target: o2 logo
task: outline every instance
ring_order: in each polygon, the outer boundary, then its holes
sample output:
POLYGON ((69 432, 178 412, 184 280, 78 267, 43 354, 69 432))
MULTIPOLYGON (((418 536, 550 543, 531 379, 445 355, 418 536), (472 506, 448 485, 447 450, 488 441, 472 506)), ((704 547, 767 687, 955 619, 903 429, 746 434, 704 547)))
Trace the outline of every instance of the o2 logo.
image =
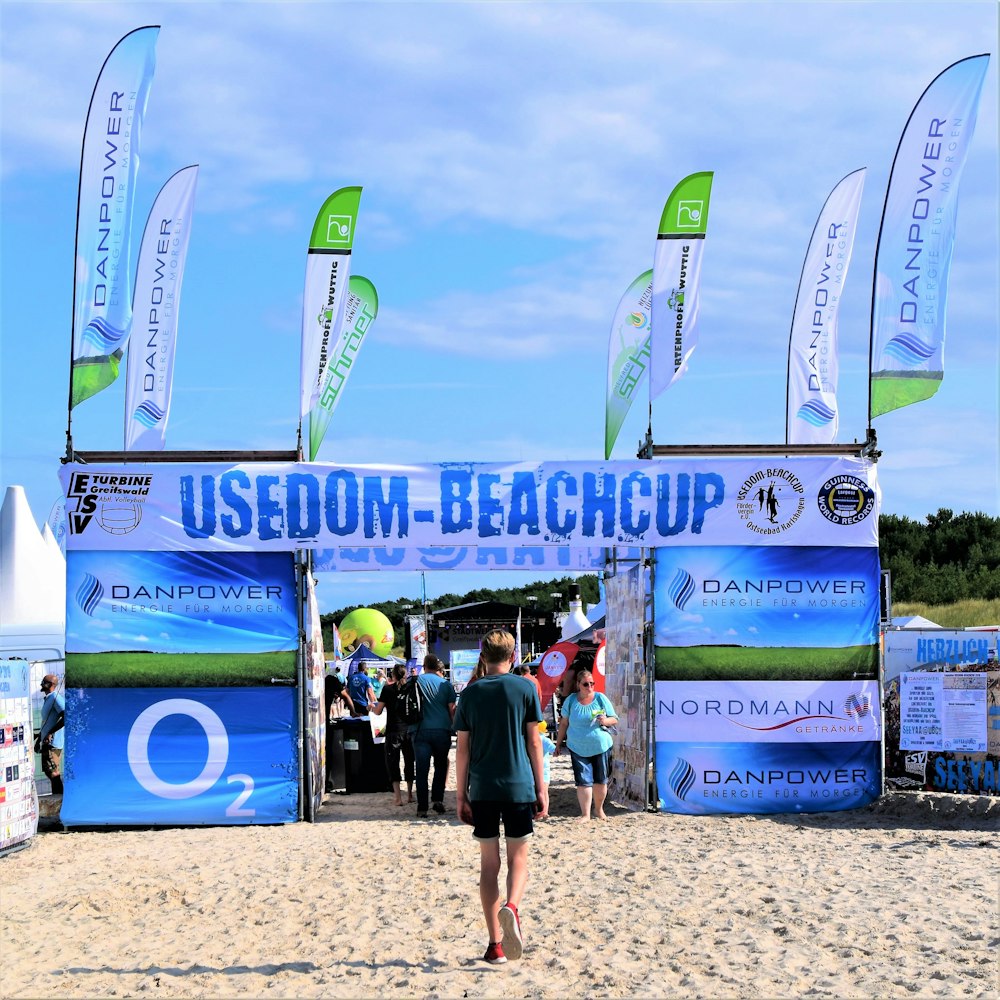
MULTIPOLYGON (((152 795, 169 800, 181 800, 193 798, 211 789, 223 774, 229 758, 229 737, 223 721, 212 709, 200 702, 189 699, 168 699, 152 704, 139 714, 130 730, 127 743, 127 759, 133 775, 138 783, 152 795), (149 740, 156 725, 171 715, 183 715, 194 719, 201 727, 208 741, 208 750, 205 765, 198 776, 187 782, 177 783, 165 781, 156 774, 149 759, 149 740)), ((256 809, 243 807, 254 791, 254 779, 248 774, 233 774, 226 777, 227 784, 242 784, 242 789, 225 811, 227 817, 250 817, 256 815, 256 809)))

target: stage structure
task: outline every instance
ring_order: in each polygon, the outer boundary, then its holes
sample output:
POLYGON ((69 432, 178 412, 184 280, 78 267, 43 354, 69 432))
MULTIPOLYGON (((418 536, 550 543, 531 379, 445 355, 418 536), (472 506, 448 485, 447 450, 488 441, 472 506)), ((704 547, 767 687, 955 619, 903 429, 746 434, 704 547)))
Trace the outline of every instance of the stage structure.
POLYGON ((379 550, 393 557, 436 547, 530 552, 608 553, 609 583, 624 623, 610 621, 612 675, 627 662, 626 678, 610 680, 625 715, 616 784, 623 799, 639 806, 649 793, 649 736, 656 736, 656 802, 679 811, 760 811, 844 808, 868 801, 880 792, 877 638, 877 540, 878 491, 874 462, 865 456, 781 450, 781 454, 675 454, 651 460, 525 464, 446 463, 413 467, 342 466, 294 461, 294 455, 172 453, 79 455, 62 470, 68 521, 67 786, 62 819, 66 826, 290 822, 313 813, 324 742, 317 684, 309 669, 316 632, 308 623, 311 549, 379 550), (744 787, 756 783, 764 798, 717 797, 736 788, 736 770, 744 787), (618 552, 652 552, 656 559, 620 560, 618 552), (656 665, 645 652, 655 626, 656 665), (780 650, 781 674, 768 667, 780 650))

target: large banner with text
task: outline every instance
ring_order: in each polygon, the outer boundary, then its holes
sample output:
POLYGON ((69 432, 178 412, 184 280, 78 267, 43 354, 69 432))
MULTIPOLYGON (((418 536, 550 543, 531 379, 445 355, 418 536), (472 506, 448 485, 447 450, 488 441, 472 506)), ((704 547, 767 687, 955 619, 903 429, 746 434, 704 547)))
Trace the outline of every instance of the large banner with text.
POLYGON ((66 826, 232 824, 288 822, 297 819, 299 776, 297 743, 296 660, 299 646, 298 599, 292 553, 75 550, 67 553, 66 721, 65 794, 60 818, 66 826))
POLYGON ((586 548, 615 546, 732 545, 784 545, 871 546, 877 544, 878 491, 874 464, 863 458, 803 456, 772 459, 721 456, 650 460, 524 464, 445 463, 420 466, 341 466, 312 463, 235 465, 134 463, 124 466, 69 464, 61 469, 68 525, 67 549, 168 551, 187 550, 291 551, 302 548, 336 549, 343 546, 407 549, 432 547, 531 546, 586 548))
POLYGON ((659 809, 679 813, 753 813, 822 811, 863 806, 881 794, 881 703, 879 695, 879 561, 877 544, 878 492, 874 483, 845 468, 830 475, 816 466, 822 480, 801 480, 804 496, 816 497, 828 530, 806 538, 792 532, 788 520, 792 494, 773 470, 744 490, 744 513, 762 529, 776 525, 776 534, 758 533, 742 540, 690 539, 656 550, 654 567, 655 765, 659 809))

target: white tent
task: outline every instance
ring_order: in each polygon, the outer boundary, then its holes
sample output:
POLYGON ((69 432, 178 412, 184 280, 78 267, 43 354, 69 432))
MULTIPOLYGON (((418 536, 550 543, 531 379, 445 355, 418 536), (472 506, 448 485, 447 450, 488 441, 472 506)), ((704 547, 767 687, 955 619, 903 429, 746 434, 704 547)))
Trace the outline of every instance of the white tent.
MULTIPOLYGON (((0 512, 0 658, 30 661, 30 715, 33 728, 38 728, 42 701, 40 687, 41 677, 48 673, 64 677, 65 641, 65 558, 50 531, 48 538, 40 531, 30 509, 23 487, 15 485, 7 487, 0 512)), ((47 794, 51 784, 38 771, 34 777, 40 793, 47 794)))
POLYGON ((915 629, 940 628, 940 626, 919 615, 899 617, 891 618, 890 627, 904 629, 915 629))
POLYGON ((54 538, 49 542, 38 528, 29 506, 23 487, 14 485, 7 488, 0 513, 0 655, 38 661, 63 661, 65 646, 65 561, 54 538))

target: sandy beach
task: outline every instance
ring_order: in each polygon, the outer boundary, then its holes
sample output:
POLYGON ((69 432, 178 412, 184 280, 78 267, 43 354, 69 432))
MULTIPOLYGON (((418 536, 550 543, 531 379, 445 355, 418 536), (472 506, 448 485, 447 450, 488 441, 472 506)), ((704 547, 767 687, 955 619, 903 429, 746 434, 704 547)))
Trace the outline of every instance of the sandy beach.
POLYGON ((578 823, 568 761, 554 761, 551 818, 537 825, 531 879, 522 910, 526 949, 522 960, 493 968, 479 960, 486 943, 477 890, 478 846, 454 816, 454 792, 447 793, 445 817, 422 820, 384 795, 331 795, 316 823, 274 827, 39 832, 30 847, 0 861, 3 901, 0 995, 4 997, 739 997, 998 997, 998 893, 1000 801, 895 792, 868 809, 806 816, 697 818, 610 811, 610 823, 578 823))

